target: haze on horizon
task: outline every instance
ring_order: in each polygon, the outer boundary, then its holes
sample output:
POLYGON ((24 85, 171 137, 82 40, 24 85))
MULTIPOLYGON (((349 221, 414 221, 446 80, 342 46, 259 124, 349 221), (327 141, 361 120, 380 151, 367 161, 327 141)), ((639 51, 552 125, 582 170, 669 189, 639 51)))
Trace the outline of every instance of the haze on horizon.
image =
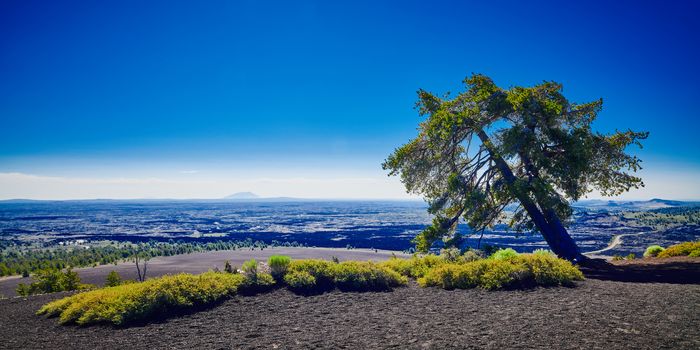
POLYGON ((410 199, 397 178, 388 178, 380 163, 395 148, 412 138, 421 119, 413 108, 419 88, 441 93, 461 90, 460 81, 471 72, 487 73, 501 86, 534 84, 544 80, 559 81, 572 101, 585 102, 602 97, 605 105, 595 127, 602 132, 631 128, 652 132, 643 149, 632 151, 645 161, 640 174, 647 186, 619 198, 700 200, 700 116, 695 104, 700 98, 700 23, 694 19, 700 7, 697 3, 588 2, 574 5, 547 1, 532 3, 509 1, 500 4, 437 2, 297 2, 205 2, 155 1, 146 3, 73 1, 68 3, 11 0, 0 3, 0 171, 0 199, 184 198, 220 198, 233 193, 250 191, 264 197, 380 199, 410 199))

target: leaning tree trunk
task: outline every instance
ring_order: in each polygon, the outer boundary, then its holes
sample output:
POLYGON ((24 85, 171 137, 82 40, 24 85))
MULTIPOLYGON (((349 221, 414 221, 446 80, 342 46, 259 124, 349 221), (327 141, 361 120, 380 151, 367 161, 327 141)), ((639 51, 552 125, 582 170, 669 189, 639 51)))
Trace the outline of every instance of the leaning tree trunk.
MULTIPOLYGON (((520 191, 513 191, 515 196, 519 200, 530 217, 554 253, 563 258, 572 261, 581 261, 586 258, 579 251, 578 247, 565 228, 556 214, 551 208, 538 206, 528 193, 524 193, 520 191)), ((513 187, 517 179, 508 165, 498 153, 494 151, 492 144, 488 135, 481 129, 477 134, 481 141, 487 148, 499 171, 508 185, 513 187)))

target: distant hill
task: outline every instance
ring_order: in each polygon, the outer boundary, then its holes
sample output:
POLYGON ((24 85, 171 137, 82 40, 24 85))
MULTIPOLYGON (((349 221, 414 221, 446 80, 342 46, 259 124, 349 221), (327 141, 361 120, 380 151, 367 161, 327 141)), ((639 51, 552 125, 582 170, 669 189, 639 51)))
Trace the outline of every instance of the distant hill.
POLYGON ((700 202, 692 202, 669 200, 655 198, 647 201, 623 201, 601 200, 584 200, 574 203, 573 206, 582 208, 598 210, 648 210, 666 208, 695 206, 700 205, 700 202))
POLYGON ((224 197, 224 199, 256 199, 260 198, 259 196, 251 192, 239 192, 228 196, 224 197))

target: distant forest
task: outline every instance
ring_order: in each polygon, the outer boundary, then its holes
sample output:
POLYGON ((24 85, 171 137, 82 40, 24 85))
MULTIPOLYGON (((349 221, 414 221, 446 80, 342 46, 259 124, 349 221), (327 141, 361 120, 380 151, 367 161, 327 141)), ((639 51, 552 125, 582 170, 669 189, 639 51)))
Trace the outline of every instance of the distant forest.
POLYGON ((25 246, 19 245, 11 241, 0 241, 0 276, 22 275, 26 277, 36 271, 48 269, 61 269, 69 267, 84 267, 111 264, 130 259, 136 254, 148 257, 169 256, 199 252, 224 250, 247 249, 262 249, 268 247, 281 246, 294 247, 303 245, 296 242, 281 242, 273 241, 269 244, 264 242, 248 239, 243 241, 220 241, 203 243, 178 241, 162 242, 153 241, 142 243, 116 243, 112 245, 85 248, 81 247, 65 247, 59 246, 51 248, 29 249, 25 246))

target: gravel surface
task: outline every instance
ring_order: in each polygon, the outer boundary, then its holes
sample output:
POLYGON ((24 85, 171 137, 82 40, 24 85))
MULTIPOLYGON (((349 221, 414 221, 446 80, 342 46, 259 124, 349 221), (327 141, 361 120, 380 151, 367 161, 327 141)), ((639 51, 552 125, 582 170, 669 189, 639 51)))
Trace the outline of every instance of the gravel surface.
POLYGON ((372 349, 376 348, 417 349, 485 349, 700 349, 700 285, 623 282, 589 279, 572 288, 539 288, 523 291, 444 290, 413 285, 382 293, 342 293, 336 291, 314 296, 300 296, 283 289, 255 296, 237 296, 211 308, 129 328, 61 326, 56 320, 33 315, 40 306, 65 294, 57 294, 0 300, 0 349, 242 349, 310 349, 317 348, 372 349))

